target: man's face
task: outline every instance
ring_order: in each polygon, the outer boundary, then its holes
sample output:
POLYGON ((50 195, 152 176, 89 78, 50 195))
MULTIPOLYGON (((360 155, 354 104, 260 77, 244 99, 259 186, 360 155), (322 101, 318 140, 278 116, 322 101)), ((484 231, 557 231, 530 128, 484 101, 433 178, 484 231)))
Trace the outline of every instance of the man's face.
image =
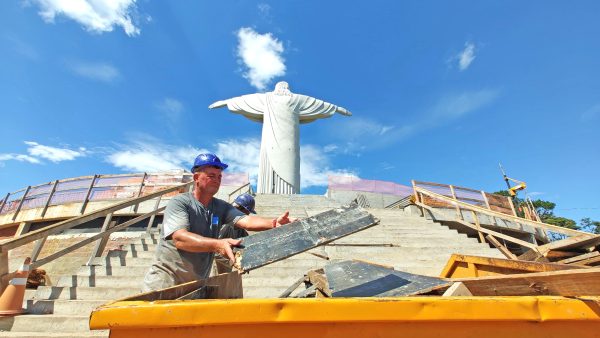
POLYGON ((213 195, 217 193, 220 187, 222 176, 222 171, 220 168, 212 167, 206 167, 202 168, 194 174, 194 179, 200 191, 211 194, 213 195))

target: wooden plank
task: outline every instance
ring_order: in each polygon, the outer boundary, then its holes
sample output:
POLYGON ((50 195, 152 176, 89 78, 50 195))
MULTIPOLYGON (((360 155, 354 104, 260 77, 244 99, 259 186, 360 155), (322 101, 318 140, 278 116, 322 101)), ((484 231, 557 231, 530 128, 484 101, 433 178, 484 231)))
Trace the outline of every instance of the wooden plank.
POLYGON ((12 237, 19 237, 28 232, 30 228, 31 224, 31 222, 21 222, 14 236, 12 237))
POLYGON ((544 254, 545 257, 551 261, 554 261, 572 257, 574 257, 582 253, 583 252, 571 251, 551 250, 544 254))
POLYGON ((574 263, 580 261, 591 258, 595 257, 600 256, 600 252, 596 251, 595 251, 588 253, 579 255, 574 257, 567 258, 559 261, 556 263, 569 264, 574 263))
MULTIPOLYGON (((456 216, 459 219, 464 220, 459 206, 456 202, 455 206, 456 216)), ((450 190, 452 198, 455 201, 457 201, 456 195, 454 189, 455 188, 451 185, 449 185, 450 190)))
POLYGON ((45 257, 31 264, 30 268, 36 268, 45 264, 66 254, 82 247, 113 232, 115 232, 126 228, 149 217, 154 214, 164 211, 163 210, 167 207, 162 207, 158 209, 149 213, 147 213, 108 229, 103 233, 98 234, 84 239, 70 246, 45 257))
MULTIPOLYGON (((597 237, 597 236, 581 231, 569 229, 540 222, 525 219, 487 209, 481 207, 458 201, 455 201, 462 207, 466 209, 472 210, 495 217, 511 220, 515 222, 530 225, 530 226, 563 234, 570 236, 579 236, 579 235, 591 237, 597 237)), ((453 201, 451 198, 417 187, 416 190, 421 193, 429 196, 432 198, 449 203, 453 201)))
MULTIPOLYGON (((493 235, 496 237, 502 238, 506 240, 520 245, 532 249, 537 248, 537 245, 527 242, 521 240, 508 235, 503 234, 495 231, 484 228, 478 229, 484 233, 493 235)), ((421 203, 415 203, 418 205, 428 210, 433 214, 439 217, 444 217, 445 215, 439 211, 434 208, 421 203)), ((474 225, 468 222, 456 219, 454 221, 464 225, 476 231, 478 230, 474 225)))
POLYGON ((322 298, 318 296, 332 297, 332 291, 330 290, 328 281, 324 274, 324 270, 320 268, 320 271, 310 271, 306 274, 309 281, 312 285, 316 285, 317 289, 320 291, 317 295, 317 298, 322 298))
POLYGON ((507 196, 508 201, 512 211, 513 215, 513 216, 517 216, 517 215, 512 198, 508 198, 507 196))
MULTIPOLYGON (((481 227, 479 219, 476 212, 475 211, 471 211, 473 219, 474 219, 476 228, 478 229, 477 231, 480 241, 480 243, 486 243, 484 236, 481 231, 481 227)), ((489 234, 488 236, 490 236, 489 234)))
POLYGON ((516 255, 515 255, 507 248, 494 237, 491 235, 487 235, 486 237, 490 243, 496 247, 502 253, 508 258, 511 259, 518 259, 516 255))
MULTIPOLYGON (((137 197, 141 197, 144 186, 145 185, 145 181, 147 177, 147 173, 145 171, 144 174, 142 178, 138 192, 136 196, 137 197)), ((133 212, 136 213, 138 212, 139 204, 138 202, 133 208, 133 212)))
POLYGON ((243 238, 239 248, 234 248, 236 259, 234 266, 241 271, 249 271, 284 259, 306 251, 318 246, 323 245, 340 238, 376 225, 379 221, 372 215, 356 205, 352 205, 334 209, 269 230, 256 233, 247 237, 243 238))
POLYGON ((218 286, 217 293, 213 295, 215 298, 222 299, 232 299, 243 298, 243 293, 242 280, 241 275, 236 271, 229 273, 221 274, 204 279, 190 282, 159 290, 149 292, 121 299, 116 301, 147 301, 170 300, 174 300, 189 294, 204 286, 218 286))
POLYGON ((472 294, 468 288, 466 287, 464 283, 460 282, 454 282, 443 294, 443 296, 447 297, 448 296, 472 296, 472 294))
POLYGON ((312 298, 314 292, 316 294, 317 289, 317 285, 311 285, 294 296, 294 298, 312 298))
POLYGON ((485 192, 483 191, 481 191, 482 196, 486 206, 488 210, 491 210, 488 198, 487 197, 485 192))
POLYGON ((600 235, 594 235, 590 234, 588 235, 585 234, 577 236, 571 237, 556 241, 551 242, 540 246, 538 249, 543 255, 552 250, 567 251, 573 249, 583 249, 590 248, 596 246, 600 244, 600 235))
POLYGON ((306 276, 302 276, 289 287, 281 294, 280 293, 279 298, 287 298, 293 291, 297 289, 299 285, 303 283, 306 279, 306 276))
POLYGON ((547 272, 519 274, 502 276, 493 276, 473 278, 468 278, 450 279, 454 282, 462 281, 474 296, 519 296, 542 295, 551 295, 573 297, 577 296, 596 295, 600 294, 600 268, 590 268, 586 269, 567 270, 547 272))
POLYGON ((325 274, 332 297, 389 297, 414 295, 426 293, 449 286, 449 283, 439 278, 417 275, 362 262, 349 260, 330 264, 324 267, 325 274))
POLYGON ((574 263, 575 264, 579 266, 594 266, 600 263, 600 256, 595 256, 597 257, 594 257, 582 260, 578 262, 574 263))
MULTIPOLYGON (((103 251, 108 241, 110 234, 108 233, 98 241, 97 240, 94 248, 91 253, 86 265, 90 266, 94 265, 94 259, 97 257, 101 257, 103 251)), ((114 213, 111 213, 106 216, 102 226, 99 233, 104 233, 107 229, 116 225, 116 222, 111 222, 114 213)))
POLYGON ((572 265, 552 263, 544 263, 516 260, 467 255, 453 254, 442 271, 439 277, 446 278, 454 278, 503 275, 512 274, 519 274, 529 272, 542 272, 566 270, 581 269, 582 267, 572 265))

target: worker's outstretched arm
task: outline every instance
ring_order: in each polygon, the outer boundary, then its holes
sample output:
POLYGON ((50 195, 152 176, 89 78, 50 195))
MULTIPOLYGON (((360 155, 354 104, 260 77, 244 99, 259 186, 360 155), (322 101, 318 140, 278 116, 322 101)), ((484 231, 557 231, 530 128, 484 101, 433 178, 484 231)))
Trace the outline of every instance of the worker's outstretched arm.
POLYGON ((172 239, 176 248, 180 250, 191 252, 214 252, 219 254, 224 257, 226 257, 233 263, 235 259, 232 248, 239 245, 241 241, 236 239, 227 238, 223 239, 216 239, 204 237, 184 229, 176 230, 172 235, 172 239))
POLYGON ((241 218, 235 225, 246 230, 255 231, 267 230, 286 224, 296 221, 296 218, 289 218, 289 212, 287 211, 279 217, 271 219, 252 215, 241 218))

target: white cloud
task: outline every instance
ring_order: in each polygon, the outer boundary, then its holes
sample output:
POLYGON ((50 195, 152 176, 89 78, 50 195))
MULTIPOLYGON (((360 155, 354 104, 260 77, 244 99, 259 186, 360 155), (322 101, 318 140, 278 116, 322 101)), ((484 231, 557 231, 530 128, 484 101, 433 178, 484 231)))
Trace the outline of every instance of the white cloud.
POLYGON ((27 150, 30 155, 37 158, 43 158, 51 161, 56 163, 63 161, 74 160, 75 158, 85 156, 87 152, 86 148, 81 147, 76 150, 65 148, 60 148, 42 145, 36 142, 30 141, 23 142, 29 146, 27 150))
POLYGON ((46 159, 56 163, 63 161, 73 160, 78 157, 86 156, 88 152, 85 148, 81 147, 76 150, 65 148, 59 148, 50 146, 42 145, 36 142, 30 141, 26 141, 24 142, 28 147, 27 151, 30 155, 22 154, 8 153, 0 154, 0 163, 4 161, 13 160, 22 162, 26 162, 34 164, 42 164, 41 159, 46 159))
POLYGON ((40 160, 34 157, 28 155, 20 154, 4 153, 6 154, 0 154, 0 163, 6 161, 10 160, 14 160, 22 162, 27 162, 35 164, 41 164, 40 160))
POLYGON ((306 188, 314 186, 328 186, 328 176, 332 175, 345 176, 356 176, 356 173, 346 170, 338 170, 330 169, 330 161, 322 148, 312 145, 303 145, 300 150, 301 156, 301 164, 300 168, 301 176, 301 188, 306 188))
POLYGON ((260 157, 260 140, 251 138, 252 139, 231 139, 219 142, 216 145, 216 152, 221 159, 230 166, 227 171, 236 172, 243 172, 248 173, 251 181, 255 184, 258 176, 258 165, 260 157))
POLYGON ((189 145, 185 146, 168 145, 150 137, 143 137, 127 145, 123 145, 117 150, 112 152, 106 157, 106 161, 115 166, 125 171, 148 172, 152 172, 165 171, 175 169, 185 169, 189 171, 195 157, 199 154, 207 151, 204 149, 197 148, 189 145))
POLYGON ((90 63, 78 62, 70 65, 72 71, 78 75, 87 78, 100 81, 107 82, 111 82, 119 78, 120 74, 119 70, 113 66, 109 64, 105 63, 90 63))
POLYGON ((120 26, 128 36, 134 36, 139 35, 140 29, 133 24, 131 16, 135 15, 136 6, 135 4, 136 0, 33 0, 40 8, 40 15, 47 23, 53 23, 56 16, 63 15, 78 22, 88 31, 96 33, 111 32, 114 26, 120 26))
POLYGON ((31 45, 14 36, 9 35, 5 35, 5 37, 13 46, 13 50, 20 55, 32 61, 39 61, 39 54, 35 48, 31 45))
POLYGON ((281 55, 284 51, 283 44, 269 33, 264 34, 260 34, 248 27, 243 27, 237 33, 239 41, 237 51, 239 62, 244 64, 247 69, 243 76, 249 80, 250 84, 259 90, 265 90, 266 86, 276 77, 285 75, 286 71, 285 60, 281 55))
POLYGON ((460 71, 463 71, 467 69, 471 64, 476 57, 475 54, 475 45, 471 42, 466 42, 465 47, 456 57, 460 71))

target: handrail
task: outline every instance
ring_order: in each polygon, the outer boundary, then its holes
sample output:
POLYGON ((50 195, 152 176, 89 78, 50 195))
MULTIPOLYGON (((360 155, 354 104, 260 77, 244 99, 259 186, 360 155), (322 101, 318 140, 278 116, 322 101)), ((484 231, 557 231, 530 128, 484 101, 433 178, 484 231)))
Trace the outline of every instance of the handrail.
MULTIPOLYGON (((138 205, 142 202, 156 198, 181 189, 186 189, 194 183, 193 181, 157 191, 143 196, 132 198, 102 209, 66 220, 32 232, 14 239, 0 243, 0 255, 2 259, 0 262, 0 292, 6 287, 9 279, 13 274, 8 271, 8 251, 34 241, 38 241, 35 247, 34 252, 40 251, 48 236, 67 230, 100 217, 110 215, 114 212, 131 206, 138 205)), ((158 207, 160 203, 155 203, 154 210, 125 222, 109 228, 103 227, 99 233, 76 243, 41 259, 37 261, 37 254, 34 254, 35 257, 31 267, 38 267, 95 241, 100 239, 107 240, 109 235, 114 232, 130 226, 149 217, 153 220, 155 215, 163 211, 166 207, 158 207)), ((95 250, 102 251, 105 244, 99 244, 95 250)))
POLYGON ((251 187, 250 183, 249 182, 239 187, 230 193, 229 192, 228 198, 228 202, 231 202, 231 197, 237 192, 242 190, 243 188, 248 187, 249 187, 248 191, 250 194, 252 190, 251 187))
POLYGON ((0 243, 0 250, 9 250, 59 232, 69 229, 87 222, 94 219, 108 215, 110 213, 136 204, 180 189, 186 188, 194 183, 192 181, 169 188, 160 190, 141 197, 133 198, 90 213, 69 219, 29 233, 20 237, 0 243))
POLYGON ((587 235, 593 238, 594 235, 585 232, 564 228, 541 222, 526 219, 490 210, 477 206, 466 203, 441 195, 419 187, 414 186, 415 192, 427 195, 433 198, 446 202, 450 204, 459 206, 466 209, 489 215, 489 216, 507 219, 519 223, 526 224, 533 227, 572 236, 587 235))

